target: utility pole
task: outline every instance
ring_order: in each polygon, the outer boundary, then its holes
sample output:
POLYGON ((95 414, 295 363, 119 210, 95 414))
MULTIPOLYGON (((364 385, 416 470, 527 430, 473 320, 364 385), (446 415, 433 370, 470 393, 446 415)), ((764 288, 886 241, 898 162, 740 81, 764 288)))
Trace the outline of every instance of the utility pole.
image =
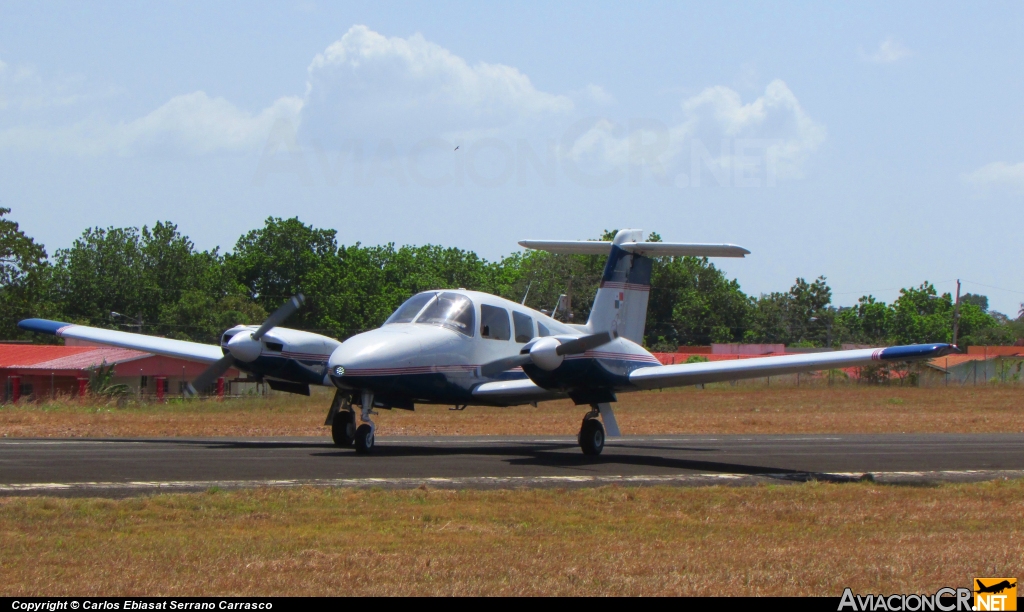
POLYGON ((952 343, 955 347, 956 343, 957 345, 960 302, 961 284, 959 279, 957 279, 956 299, 953 317, 953 330, 952 343))

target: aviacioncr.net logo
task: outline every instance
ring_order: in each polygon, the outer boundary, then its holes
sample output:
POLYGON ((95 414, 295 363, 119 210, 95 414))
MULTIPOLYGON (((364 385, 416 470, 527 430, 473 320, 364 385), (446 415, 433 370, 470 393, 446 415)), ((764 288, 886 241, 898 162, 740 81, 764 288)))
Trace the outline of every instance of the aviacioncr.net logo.
POLYGON ((972 589, 944 587, 930 595, 917 594, 865 595, 855 595, 850 588, 844 589, 837 612, 848 610, 852 612, 874 612, 878 611, 897 612, 946 612, 961 611, 970 612, 974 609, 971 602, 972 589))

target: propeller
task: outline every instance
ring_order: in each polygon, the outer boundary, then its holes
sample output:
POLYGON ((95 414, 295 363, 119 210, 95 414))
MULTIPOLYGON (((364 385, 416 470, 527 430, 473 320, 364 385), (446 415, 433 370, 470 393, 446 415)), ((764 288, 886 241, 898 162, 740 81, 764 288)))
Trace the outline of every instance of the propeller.
POLYGON ((490 362, 481 366, 480 371, 482 376, 491 377, 506 371, 532 362, 540 368, 549 371, 556 369, 562 362, 565 355, 580 354, 603 345, 618 337, 616 332, 601 332, 585 336, 563 342, 553 337, 542 338, 532 345, 527 353, 507 357, 490 362))
POLYGON ((227 353, 221 358, 212 364, 191 382, 186 387, 186 393, 193 397, 198 394, 197 389, 205 389, 215 380, 221 376, 238 361, 247 362, 254 361, 262 351, 260 341, 267 332, 281 324, 301 307, 305 299, 301 293, 292 297, 270 315, 256 331, 250 334, 243 331, 234 335, 227 343, 227 353))

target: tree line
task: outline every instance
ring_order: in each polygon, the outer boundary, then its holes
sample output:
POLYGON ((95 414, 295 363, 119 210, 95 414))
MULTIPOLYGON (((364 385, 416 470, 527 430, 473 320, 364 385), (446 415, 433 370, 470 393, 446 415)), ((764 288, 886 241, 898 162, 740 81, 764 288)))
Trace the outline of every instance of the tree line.
MULTIPOLYGON (((5 208, 0 208, 0 338, 48 341, 17 330, 16 323, 23 318, 36 317, 211 343, 226 329, 240 323, 257 324, 292 294, 304 292, 308 304, 288 321, 288 326, 342 338, 379 326, 405 299, 422 290, 461 287, 499 295, 539 310, 551 311, 564 293, 568 308, 559 309, 559 319, 586 322, 606 258, 530 251, 516 253, 491 262, 470 251, 445 246, 338 245, 336 231, 309 226, 297 219, 268 218, 262 227, 241 235, 230 252, 200 250, 170 222, 160 220, 151 227, 89 228, 70 246, 48 255, 44 247, 23 232, 5 208)), ((931 282, 904 289, 891 305, 864 295, 854 307, 835 307, 825 276, 808 282, 798 277, 788 291, 750 296, 705 257, 658 258, 654 263, 645 341, 651 350, 673 350, 678 346, 729 342, 772 343, 812 347, 839 346, 843 343, 878 345, 952 341, 955 307, 951 294, 937 294, 931 282)), ((1014 318, 989 310, 986 296, 967 294, 961 298, 958 321, 960 344, 1011 344, 1024 337, 1024 311, 1014 318)), ((599 238, 609 240, 615 233, 611 230, 599 238)))

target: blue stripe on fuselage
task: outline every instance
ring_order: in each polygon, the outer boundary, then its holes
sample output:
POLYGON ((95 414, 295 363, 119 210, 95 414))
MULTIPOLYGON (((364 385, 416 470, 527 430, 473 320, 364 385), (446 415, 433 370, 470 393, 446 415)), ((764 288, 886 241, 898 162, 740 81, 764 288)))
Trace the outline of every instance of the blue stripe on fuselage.
MULTIPOLYGON (((508 371, 500 376, 484 379, 469 373, 454 374, 434 373, 402 373, 364 376, 347 373, 340 377, 330 376, 336 386, 347 389, 367 389, 393 397, 407 399, 414 402, 424 402, 457 404, 476 401, 472 395, 472 389, 480 383, 498 380, 513 380, 527 378, 527 373, 508 371)), ((628 380, 629 373, 636 369, 656 365, 646 361, 626 359, 587 358, 567 360, 556 370, 548 372, 530 365, 524 366, 524 370, 529 369, 534 381, 541 387, 555 390, 574 388, 603 389, 633 389, 628 380)))

